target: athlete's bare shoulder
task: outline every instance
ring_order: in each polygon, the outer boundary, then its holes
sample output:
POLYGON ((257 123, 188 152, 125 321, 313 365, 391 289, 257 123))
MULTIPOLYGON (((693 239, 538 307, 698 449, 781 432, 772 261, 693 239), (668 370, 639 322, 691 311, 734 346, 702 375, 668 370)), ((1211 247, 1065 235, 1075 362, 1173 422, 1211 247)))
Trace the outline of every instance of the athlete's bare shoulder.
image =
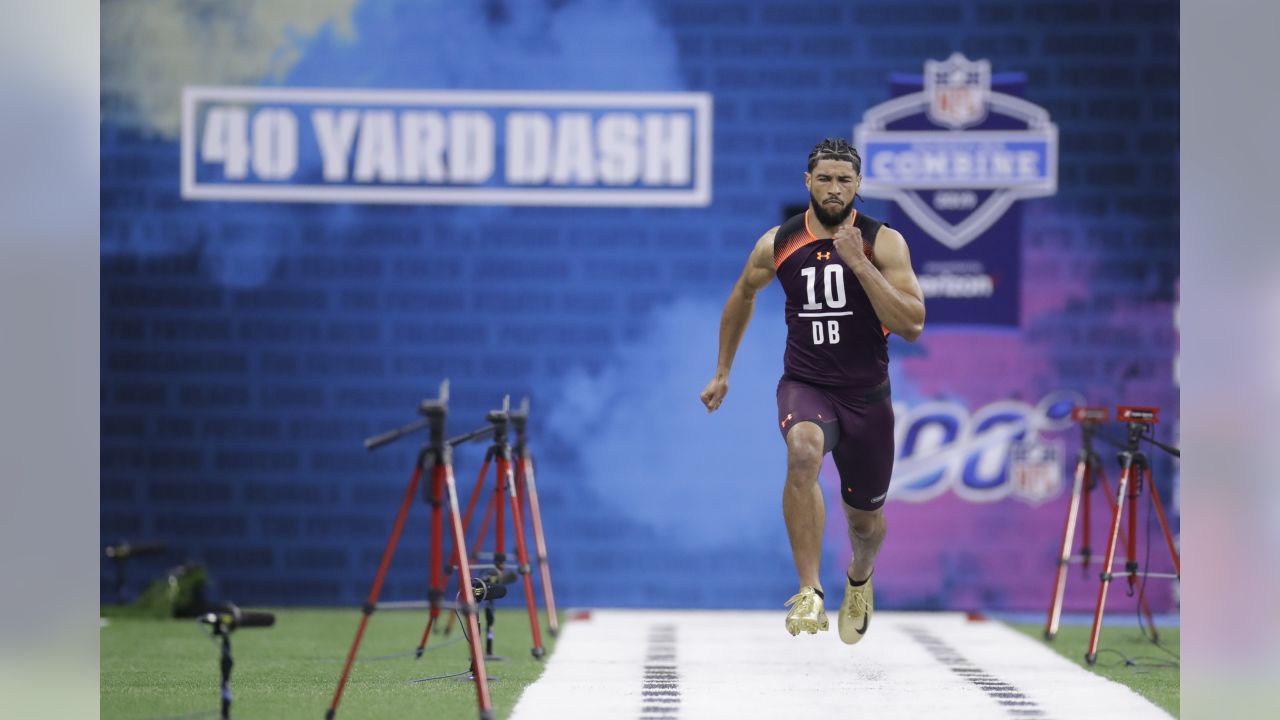
POLYGON ((906 244, 904 236, 897 230, 887 225, 882 224, 876 234, 875 241, 877 245, 881 242, 890 243, 901 246, 906 244))
POLYGON ((911 263, 910 253, 905 238, 896 230, 887 226, 882 226, 877 234, 875 242, 875 262, 877 267, 889 283, 897 289, 922 301, 924 297, 911 263))
POLYGON ((748 297, 752 296, 771 282, 775 275, 775 267, 773 261, 773 252, 774 238, 779 227, 775 226, 763 234, 757 241, 748 259, 738 283, 736 287, 748 297))
POLYGON ((773 268, 773 253, 776 234, 781 226, 774 226, 761 235, 757 241, 751 255, 750 264, 766 266, 772 270, 773 268))

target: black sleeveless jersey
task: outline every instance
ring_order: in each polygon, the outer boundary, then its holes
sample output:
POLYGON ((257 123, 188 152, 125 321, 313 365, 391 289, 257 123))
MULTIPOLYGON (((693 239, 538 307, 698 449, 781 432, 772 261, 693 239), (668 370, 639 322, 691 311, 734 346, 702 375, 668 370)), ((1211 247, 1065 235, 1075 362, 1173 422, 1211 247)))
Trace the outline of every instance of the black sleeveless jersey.
MULTIPOLYGON (((786 295, 785 317, 788 329, 787 345, 784 357, 784 372, 792 378, 823 385, 870 389, 888 378, 887 335, 858 279, 836 253, 833 239, 816 239, 809 229, 810 213, 806 211, 790 218, 780 226, 775 236, 773 256, 777 276, 786 295)), ((865 247, 873 247, 878 232, 883 223, 855 210, 850 220, 861 232, 865 247)))

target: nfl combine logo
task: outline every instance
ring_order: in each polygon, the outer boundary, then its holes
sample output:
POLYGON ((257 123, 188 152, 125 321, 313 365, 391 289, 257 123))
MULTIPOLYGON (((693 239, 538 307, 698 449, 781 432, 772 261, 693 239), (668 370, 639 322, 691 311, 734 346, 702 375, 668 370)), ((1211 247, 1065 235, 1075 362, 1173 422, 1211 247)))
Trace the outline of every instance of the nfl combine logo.
POLYGON ((971 61, 958 53, 943 61, 926 61, 921 90, 872 107, 854 130, 855 144, 864 151, 864 179, 860 191, 864 196, 894 200, 924 230, 948 248, 959 249, 983 233, 1017 200, 1055 194, 1057 176, 1057 130, 1044 109, 1018 97, 993 90, 991 68, 987 60, 971 61), (959 221, 948 219, 952 206, 937 207, 923 195, 956 190, 991 192, 959 221))
POLYGON ((918 264, 917 276, 929 305, 932 323, 1017 326, 1019 317, 1021 213, 1016 201, 1056 194, 1057 184, 1058 133, 1046 110, 1022 98, 1027 77, 1021 72, 993 73, 989 60, 971 60, 956 52, 944 60, 924 60, 922 75, 895 74, 890 77, 892 99, 866 109, 854 132, 854 143, 863 153, 861 196, 894 201, 888 220, 909 239, 929 237, 937 243, 919 243, 911 249, 918 264))

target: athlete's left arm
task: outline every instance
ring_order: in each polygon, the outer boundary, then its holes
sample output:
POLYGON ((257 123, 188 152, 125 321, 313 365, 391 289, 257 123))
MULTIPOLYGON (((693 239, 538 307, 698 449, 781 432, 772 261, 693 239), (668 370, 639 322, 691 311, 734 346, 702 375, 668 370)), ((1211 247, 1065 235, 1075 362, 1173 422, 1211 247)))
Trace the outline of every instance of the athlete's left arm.
POLYGON ((923 294, 911 265, 909 251, 902 234, 884 225, 880 228, 874 243, 874 263, 863 253, 861 232, 856 226, 848 225, 839 229, 834 237, 836 250, 862 285, 882 324, 891 331, 910 341, 915 341, 923 330, 925 315, 923 294))

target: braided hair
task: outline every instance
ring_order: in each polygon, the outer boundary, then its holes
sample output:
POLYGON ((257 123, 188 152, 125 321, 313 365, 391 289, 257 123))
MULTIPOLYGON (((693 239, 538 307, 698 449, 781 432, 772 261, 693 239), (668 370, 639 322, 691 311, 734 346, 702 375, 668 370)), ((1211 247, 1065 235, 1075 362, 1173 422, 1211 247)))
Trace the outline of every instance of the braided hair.
POLYGON ((857 175, 861 175, 861 157, 852 144, 841 138, 826 138, 813 147, 809 155, 807 168, 810 173, 819 161, 828 159, 851 162, 857 175))

